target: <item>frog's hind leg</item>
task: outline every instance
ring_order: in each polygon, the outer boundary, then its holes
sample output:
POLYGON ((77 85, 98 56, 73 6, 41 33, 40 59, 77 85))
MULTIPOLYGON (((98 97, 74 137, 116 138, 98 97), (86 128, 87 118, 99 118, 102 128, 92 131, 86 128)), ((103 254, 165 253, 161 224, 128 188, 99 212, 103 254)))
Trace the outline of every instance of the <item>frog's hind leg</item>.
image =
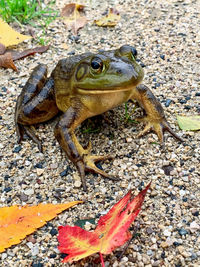
POLYGON ((43 64, 39 64, 33 71, 30 77, 23 88, 22 91, 17 100, 15 111, 15 121, 17 137, 18 137, 18 142, 22 142, 25 133, 35 142, 37 143, 40 151, 42 150, 41 142, 38 138, 35 133, 34 127, 31 125, 46 121, 50 119, 56 115, 59 111, 56 105, 54 94, 54 82, 52 78, 47 79, 47 67, 43 64))

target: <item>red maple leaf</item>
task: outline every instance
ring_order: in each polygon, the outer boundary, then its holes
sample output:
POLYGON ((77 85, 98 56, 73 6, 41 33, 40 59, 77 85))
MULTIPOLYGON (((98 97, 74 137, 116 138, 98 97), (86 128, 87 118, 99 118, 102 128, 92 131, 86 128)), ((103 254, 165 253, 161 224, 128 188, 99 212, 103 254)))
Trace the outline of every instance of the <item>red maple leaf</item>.
POLYGON ((89 232, 77 226, 72 227, 67 225, 68 226, 59 226, 59 233, 58 237, 59 245, 58 249, 63 253, 69 254, 64 258, 63 262, 70 262, 79 260, 95 253, 99 252, 102 259, 102 254, 109 254, 116 248, 122 245, 126 242, 131 238, 131 234, 128 229, 138 214, 141 209, 142 204, 144 200, 146 193, 150 186, 150 182, 146 188, 142 191, 134 198, 130 190, 118 203, 117 203, 112 207, 108 213, 100 218, 98 224, 96 228, 93 232, 89 232))

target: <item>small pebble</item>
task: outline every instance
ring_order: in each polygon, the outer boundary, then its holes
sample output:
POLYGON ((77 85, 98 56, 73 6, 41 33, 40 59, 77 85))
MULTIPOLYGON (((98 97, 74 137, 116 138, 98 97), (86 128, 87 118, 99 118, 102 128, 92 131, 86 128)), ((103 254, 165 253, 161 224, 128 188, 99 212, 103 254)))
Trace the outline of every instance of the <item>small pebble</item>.
POLYGON ((82 184, 81 181, 76 180, 74 183, 74 187, 79 188, 80 188, 82 184))
POLYGON ((165 60, 165 55, 160 55, 160 58, 164 60, 165 60))
POLYGON ((22 147, 20 146, 18 146, 14 148, 13 152, 15 153, 19 153, 21 151, 22 147))
POLYGON ((163 233, 165 236, 170 237, 171 236, 171 232, 167 229, 165 229, 163 233))
POLYGON ((182 228, 180 229, 178 229, 178 233, 182 236, 188 234, 188 231, 182 228))
POLYGON ((43 174, 45 170, 40 168, 37 168, 36 171, 37 175, 40 176, 43 174))
POLYGON ((199 211, 196 211, 192 212, 192 215, 198 217, 199 215, 199 211))
POLYGON ((6 187, 4 190, 4 192, 8 193, 9 192, 12 190, 12 187, 6 187))
POLYGON ((58 234, 58 231, 54 228, 53 227, 50 231, 50 233, 53 237, 54 236, 58 234))
POLYGON ((61 178, 62 177, 67 176, 69 172, 69 168, 67 167, 65 170, 60 173, 61 178))
POLYGON ((33 195, 34 193, 34 191, 31 187, 30 189, 26 189, 24 192, 24 194, 30 196, 28 195, 33 195))
POLYGON ((165 107, 169 107, 172 102, 172 100, 170 99, 166 99, 165 106, 165 107))

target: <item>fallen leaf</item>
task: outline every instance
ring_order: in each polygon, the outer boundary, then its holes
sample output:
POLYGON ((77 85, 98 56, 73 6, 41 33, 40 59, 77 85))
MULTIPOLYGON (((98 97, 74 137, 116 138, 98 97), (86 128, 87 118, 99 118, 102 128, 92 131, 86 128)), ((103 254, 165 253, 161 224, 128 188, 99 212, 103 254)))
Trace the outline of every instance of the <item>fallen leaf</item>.
POLYGON ((9 68, 13 69, 13 70, 17 71, 17 69, 13 61, 26 57, 30 55, 32 55, 36 53, 42 53, 46 51, 49 47, 50 46, 39 46, 41 47, 37 47, 30 49, 29 49, 22 51, 10 50, 6 50, 5 54, 1 55, 0 56, 0 67, 9 68))
POLYGON ((110 8, 108 14, 100 19, 99 20, 95 20, 94 23, 99 26, 105 27, 109 26, 107 27, 112 27, 116 26, 120 19, 120 15, 118 11, 116 9, 112 8, 110 8))
POLYGON ((31 36, 23 35, 17 32, 13 29, 5 22, 0 18, 0 43, 1 43, 7 47, 7 46, 16 45, 19 43, 23 42, 25 40, 32 38, 31 36))
POLYGON ((177 119, 179 126, 182 130, 200 130, 200 116, 198 115, 194 115, 196 116, 177 116, 177 119))
POLYGON ((72 3, 70 4, 68 4, 63 8, 61 12, 61 16, 64 17, 64 22, 67 26, 68 29, 71 29, 74 35, 77 35, 79 29, 83 27, 87 22, 87 21, 86 17, 80 14, 81 10, 82 12, 84 8, 84 5, 72 3))
POLYGON ((69 254, 64 258, 63 262, 68 262, 77 261, 88 256, 98 252, 103 254, 108 254, 112 252, 117 247, 122 245, 131 238, 131 234, 128 230, 130 226, 138 214, 140 210, 145 197, 146 193, 150 186, 150 184, 142 191, 141 191, 134 199, 130 190, 118 203, 113 206, 107 214, 101 217, 96 228, 93 232, 89 232, 77 226, 72 227, 67 225, 68 226, 59 226, 59 233, 58 237, 59 245, 58 249, 63 253, 69 254))
POLYGON ((14 71, 18 71, 16 66, 15 65, 13 61, 12 54, 9 52, 4 53, 6 54, 0 55, 0 67, 6 68, 10 68, 14 70, 14 71))
POLYGON ((0 55, 4 54, 4 53, 6 49, 6 47, 4 45, 0 43, 0 55))
POLYGON ((54 218, 56 215, 64 210, 69 208, 79 203, 82 203, 82 201, 76 201, 67 203, 54 205, 52 204, 40 204, 36 206, 16 206, 6 207, 0 208, 0 252, 3 252, 7 248, 11 246, 19 243, 24 238, 28 235, 32 233, 38 228, 44 225, 48 221, 54 218))
POLYGON ((63 8, 61 12, 61 16, 68 17, 74 14, 74 12, 78 11, 82 11, 84 9, 84 5, 73 3, 69 3, 71 4, 66 4, 64 8, 63 8))
POLYGON ((48 50, 49 46, 49 45, 47 46, 42 46, 29 49, 23 51, 9 50, 9 51, 12 55, 13 60, 17 60, 28 56, 31 55, 35 54, 36 53, 42 53, 48 50))

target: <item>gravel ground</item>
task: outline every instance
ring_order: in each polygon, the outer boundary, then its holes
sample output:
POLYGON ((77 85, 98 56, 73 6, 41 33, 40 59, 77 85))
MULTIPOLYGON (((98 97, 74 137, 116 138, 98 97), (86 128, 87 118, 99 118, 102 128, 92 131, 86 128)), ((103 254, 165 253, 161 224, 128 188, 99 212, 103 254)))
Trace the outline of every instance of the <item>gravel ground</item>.
MULTIPOLYGON (((73 224, 78 219, 95 218, 97 223, 99 215, 103 214, 131 188, 137 194, 151 179, 152 185, 146 198, 143 208, 136 221, 138 225, 138 236, 129 246, 121 261, 117 260, 122 248, 117 249, 113 254, 104 257, 106 266, 186 266, 195 267, 200 266, 199 206, 200 155, 200 132, 181 131, 177 124, 176 115, 189 115, 200 114, 199 60, 200 56, 199 45, 199 1, 130 1, 126 0, 116 1, 91 1, 87 0, 86 14, 89 22, 79 33, 78 38, 74 38, 61 21, 54 21, 49 27, 48 36, 51 40, 51 47, 46 53, 15 62, 20 72, 16 73, 11 70, 0 69, 0 104, 1 108, 0 115, 0 174, 0 206, 34 204, 49 202, 56 203, 85 199, 85 203, 63 213, 17 245, 0 254, 0 266, 63 266, 61 262, 63 255, 57 251, 57 225, 73 224), (92 124, 99 128, 99 133, 83 133, 78 129, 77 134, 81 142, 90 139, 93 145, 93 154, 109 153, 115 156, 114 162, 103 162, 102 167, 108 172, 121 178, 120 182, 113 182, 92 174, 87 175, 88 194, 80 188, 79 177, 75 168, 61 152, 53 134, 54 121, 37 126, 38 134, 43 143, 44 153, 40 153, 35 143, 27 139, 21 145, 17 144, 13 118, 16 99, 33 68, 39 63, 46 63, 51 71, 58 60, 71 54, 78 54, 83 52, 117 48, 126 43, 136 47, 145 71, 144 83, 151 88, 164 107, 167 119, 174 129, 186 142, 180 143, 168 135, 164 151, 157 143, 157 136, 153 133, 138 139, 137 134, 144 126, 127 123, 124 118, 125 110, 124 105, 108 112, 100 118, 92 119, 92 124), (114 28, 100 28, 91 23, 95 18, 99 18, 108 7, 114 5, 121 12, 121 22, 114 28)), ((66 266, 98 266, 98 254, 76 263, 66 266)), ((34 41, 20 45, 25 48, 35 45, 34 41)), ((93 229, 94 225, 87 224, 87 229, 93 229)), ((142 112, 138 108, 136 115, 142 112)), ((132 104, 127 104, 130 111, 132 104)))

